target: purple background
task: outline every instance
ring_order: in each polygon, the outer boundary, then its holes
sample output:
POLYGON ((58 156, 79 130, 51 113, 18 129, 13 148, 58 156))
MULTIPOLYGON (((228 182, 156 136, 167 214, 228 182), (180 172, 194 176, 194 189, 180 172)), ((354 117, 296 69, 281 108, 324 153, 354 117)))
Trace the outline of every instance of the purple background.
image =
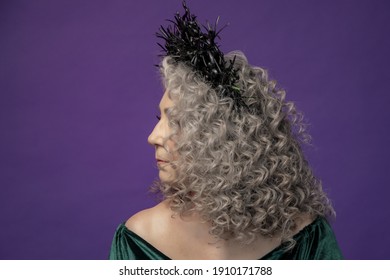
MULTIPOLYGON (((0 259, 106 259, 116 226, 139 210, 154 205, 154 197, 148 194, 148 187, 157 176, 153 149, 145 142, 156 121, 157 107, 162 91, 156 68, 158 49, 154 34, 159 26, 181 8, 181 1, 123 1, 15 0, 0 2, 0 259)), ((267 68, 270 74, 287 92, 287 98, 292 101, 305 113, 315 148, 307 148, 307 155, 314 169, 333 201, 338 214, 333 226, 346 259, 390 259, 390 233, 388 200, 390 193, 388 181, 390 150, 389 124, 390 6, 389 1, 310 1, 273 0, 269 1, 205 1, 187 1, 202 23, 206 19, 213 21, 219 14, 221 25, 231 23, 222 33, 222 50, 243 50, 252 64, 267 68)))

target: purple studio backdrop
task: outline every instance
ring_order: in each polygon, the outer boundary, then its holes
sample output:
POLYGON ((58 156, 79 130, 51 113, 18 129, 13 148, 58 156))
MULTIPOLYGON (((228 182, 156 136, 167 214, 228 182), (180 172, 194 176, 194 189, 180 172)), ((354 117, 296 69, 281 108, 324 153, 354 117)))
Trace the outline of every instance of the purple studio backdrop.
MULTIPOLYGON (((182 7, 180 0, 161 1, 99 0, 87 1, 15 0, 0 2, 0 259, 107 259, 115 228, 134 213, 155 203, 155 199, 147 190, 157 175, 153 148, 147 144, 147 137, 156 123, 157 106, 163 92, 155 65, 159 62, 155 33, 160 25, 182 7)), ((270 75, 306 115, 314 146, 306 149, 308 159, 336 208, 337 218, 332 224, 346 259, 390 259, 390 226, 388 222, 390 189, 388 184, 390 149, 389 125, 390 3, 384 0, 349 1, 345 0, 323 1, 300 0, 196 1, 187 0, 188 4, 202 23, 220 16, 220 25, 229 24, 222 33, 221 47, 224 51, 243 50, 251 63, 268 69, 270 75)))

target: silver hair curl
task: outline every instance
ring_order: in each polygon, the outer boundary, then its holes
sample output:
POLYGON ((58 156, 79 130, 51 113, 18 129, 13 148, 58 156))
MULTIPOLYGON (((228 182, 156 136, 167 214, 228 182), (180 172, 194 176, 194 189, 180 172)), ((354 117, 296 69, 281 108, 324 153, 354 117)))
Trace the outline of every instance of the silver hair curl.
POLYGON ((302 114, 297 111, 293 102, 285 102, 285 91, 276 88, 276 83, 269 80, 266 70, 249 65, 243 53, 233 52, 225 55, 226 61, 235 58, 235 67, 238 71, 239 79, 237 84, 249 110, 238 112, 234 107, 234 101, 230 98, 223 98, 195 72, 182 63, 178 63, 168 56, 163 59, 161 66, 163 83, 175 105, 167 112, 173 132, 169 138, 174 140, 179 158, 174 164, 177 177, 171 182, 157 182, 158 190, 164 198, 170 199, 172 210, 181 215, 194 211, 200 214, 203 219, 211 224, 210 233, 217 238, 232 239, 248 244, 255 240, 258 235, 269 237, 279 236, 289 249, 296 245, 291 235, 297 227, 296 218, 303 214, 314 216, 334 216, 334 211, 329 200, 322 189, 321 183, 314 175, 302 152, 301 144, 311 142, 302 120, 302 114))

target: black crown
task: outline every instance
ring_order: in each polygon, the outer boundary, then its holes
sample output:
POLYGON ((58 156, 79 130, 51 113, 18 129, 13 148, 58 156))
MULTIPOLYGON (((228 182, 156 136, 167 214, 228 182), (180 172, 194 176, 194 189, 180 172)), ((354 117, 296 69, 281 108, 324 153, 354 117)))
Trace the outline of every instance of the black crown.
POLYGON ((198 23, 195 15, 192 15, 184 0, 183 2, 184 14, 181 16, 178 11, 173 20, 167 20, 174 25, 165 28, 161 26, 156 36, 165 40, 165 46, 158 43, 165 53, 163 56, 167 55, 172 57, 177 62, 182 62, 189 66, 202 76, 218 93, 222 97, 230 97, 239 108, 247 107, 240 94, 240 90, 236 85, 238 79, 237 70, 233 68, 235 59, 226 62, 223 53, 219 48, 218 44, 215 42, 223 28, 217 31, 218 17, 214 27, 207 23, 207 27, 202 25, 204 32, 198 23))

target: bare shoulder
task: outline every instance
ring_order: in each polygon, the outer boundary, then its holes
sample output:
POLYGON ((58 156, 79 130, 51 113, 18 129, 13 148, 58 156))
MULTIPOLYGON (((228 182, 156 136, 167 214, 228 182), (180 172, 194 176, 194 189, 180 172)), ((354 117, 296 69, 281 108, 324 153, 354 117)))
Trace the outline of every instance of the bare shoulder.
POLYGON ((138 234, 147 231, 147 228, 151 219, 151 209, 145 209, 135 214, 126 221, 125 226, 130 230, 138 234))
POLYGON ((141 211, 135 214, 126 221, 125 226, 130 230, 147 240, 153 239, 153 235, 154 236, 160 232, 158 232, 164 228, 164 222, 165 218, 169 213, 170 209, 166 201, 163 201, 155 206, 141 211))
POLYGON ((294 235, 301 231, 303 229, 307 226, 314 222, 315 218, 317 218, 313 216, 304 213, 302 214, 296 218, 295 223, 296 221, 296 229, 294 233, 294 235))

